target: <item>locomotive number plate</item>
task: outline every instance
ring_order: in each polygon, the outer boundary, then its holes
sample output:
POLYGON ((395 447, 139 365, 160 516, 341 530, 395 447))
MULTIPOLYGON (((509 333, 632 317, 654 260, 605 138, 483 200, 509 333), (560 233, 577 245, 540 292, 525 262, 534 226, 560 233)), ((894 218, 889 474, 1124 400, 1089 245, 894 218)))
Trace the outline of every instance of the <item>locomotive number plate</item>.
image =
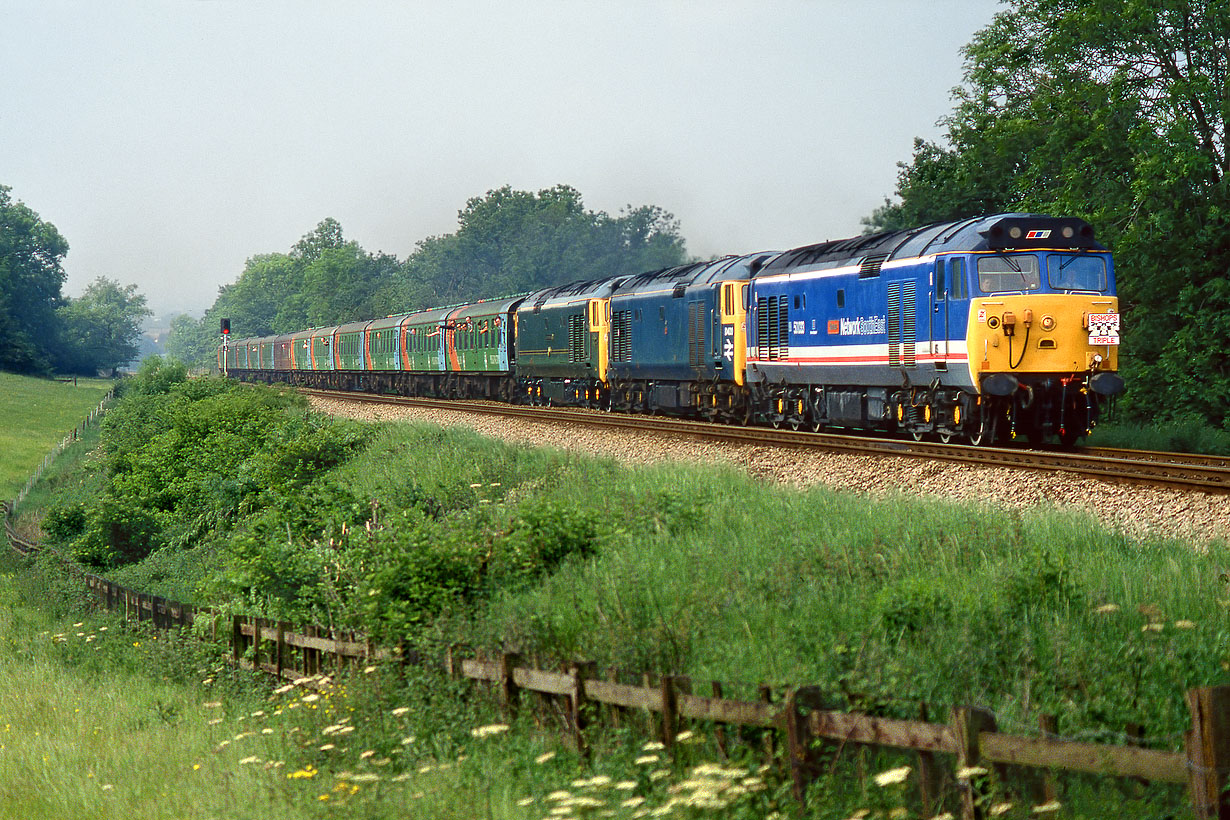
POLYGON ((1117 345, 1121 342, 1119 336, 1120 322, 1120 313, 1107 313, 1103 314, 1089 314, 1089 345, 1117 345))

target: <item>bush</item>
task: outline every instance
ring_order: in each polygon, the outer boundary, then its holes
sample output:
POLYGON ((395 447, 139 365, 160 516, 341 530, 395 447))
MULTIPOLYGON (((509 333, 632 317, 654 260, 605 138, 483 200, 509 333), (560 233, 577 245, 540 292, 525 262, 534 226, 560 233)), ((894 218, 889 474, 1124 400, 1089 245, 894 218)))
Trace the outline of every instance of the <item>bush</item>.
POLYGON ((891 584, 880 591, 874 599, 874 605, 886 630, 890 635, 911 634, 919 632, 934 625, 946 623, 952 615, 953 605, 946 595, 942 581, 931 578, 913 576, 904 578, 891 584))

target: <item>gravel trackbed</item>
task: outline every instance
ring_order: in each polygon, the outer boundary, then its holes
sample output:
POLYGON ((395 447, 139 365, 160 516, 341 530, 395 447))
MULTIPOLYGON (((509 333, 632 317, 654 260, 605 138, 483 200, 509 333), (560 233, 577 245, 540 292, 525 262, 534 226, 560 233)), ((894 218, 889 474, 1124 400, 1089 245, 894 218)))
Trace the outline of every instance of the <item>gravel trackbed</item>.
POLYGON ((793 448, 711 443, 684 437, 595 429, 551 421, 530 421, 468 413, 310 397, 314 409, 331 415, 371 421, 401 420, 466 426, 485 436, 513 442, 573 449, 635 463, 647 463, 667 460, 722 461, 739 465, 755 476, 797 486, 821 484, 846 491, 879 494, 895 491, 963 500, 977 500, 994 505, 1021 508, 1049 505, 1081 508, 1107 524, 1138 538, 1161 535, 1185 538, 1199 544, 1230 538, 1230 497, 1194 491, 1155 489, 1054 473, 942 463, 909 458, 821 453, 793 448))

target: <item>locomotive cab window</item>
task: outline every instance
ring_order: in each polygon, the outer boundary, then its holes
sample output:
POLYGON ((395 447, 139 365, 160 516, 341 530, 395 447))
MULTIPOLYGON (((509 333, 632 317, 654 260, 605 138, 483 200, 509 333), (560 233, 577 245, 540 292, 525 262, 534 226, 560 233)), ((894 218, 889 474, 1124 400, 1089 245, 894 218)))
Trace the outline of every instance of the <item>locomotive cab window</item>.
POLYGON ((844 289, 838 289, 836 295, 836 306, 839 308, 844 308, 845 304, 845 293, 844 289))
POLYGON ((977 265, 980 289, 985 293, 1038 290, 1041 286, 1038 258, 1031 254, 980 256, 977 265))
POLYGON ((935 297, 937 301, 943 301, 946 297, 945 262, 942 258, 936 261, 935 278, 935 297))
POLYGON ((1105 260, 1098 256, 1063 254, 1052 254, 1047 259, 1048 284, 1055 290, 1071 290, 1105 292, 1107 288, 1107 280, 1105 260))

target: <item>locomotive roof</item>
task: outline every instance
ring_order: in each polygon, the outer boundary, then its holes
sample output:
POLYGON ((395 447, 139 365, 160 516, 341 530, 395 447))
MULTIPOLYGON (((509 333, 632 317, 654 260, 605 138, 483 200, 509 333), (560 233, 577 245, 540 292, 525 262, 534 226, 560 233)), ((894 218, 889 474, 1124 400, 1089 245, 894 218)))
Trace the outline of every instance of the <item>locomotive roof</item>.
POLYGON ((776 252, 762 252, 741 256, 725 256, 714 260, 667 268, 617 279, 614 283, 613 292, 623 295, 645 291, 661 291, 664 285, 674 284, 674 288, 711 284, 728 279, 745 279, 773 257, 776 252))
POLYGON ((613 283, 619 281, 614 276, 598 280, 586 281, 577 281, 544 289, 530 294, 518 307, 519 311, 536 310, 544 306, 552 306, 571 303, 590 298, 601 298, 609 295, 613 287, 613 283))
POLYGON ((1085 250, 1106 250, 1094 240, 1092 227, 1082 219, 1022 213, 1006 213, 933 224, 921 227, 824 242, 786 251, 760 269, 761 276, 784 273, 800 268, 820 269, 850 265, 877 265, 891 259, 909 258, 940 252, 1013 250, 1071 248, 1085 250))

